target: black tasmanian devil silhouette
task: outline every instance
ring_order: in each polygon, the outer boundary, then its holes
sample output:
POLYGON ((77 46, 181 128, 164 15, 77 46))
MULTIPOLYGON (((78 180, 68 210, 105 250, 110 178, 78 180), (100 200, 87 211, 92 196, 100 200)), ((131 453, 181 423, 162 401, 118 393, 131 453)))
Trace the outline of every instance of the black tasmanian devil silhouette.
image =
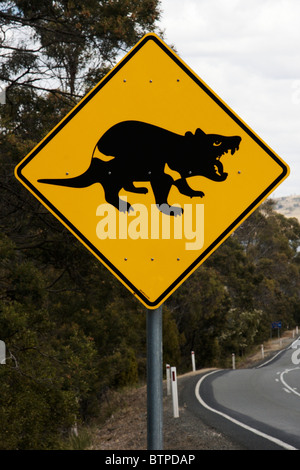
POLYGON ((147 187, 134 187, 134 182, 150 182, 158 209, 169 215, 177 215, 182 213, 182 209, 168 204, 167 199, 172 185, 176 186, 180 193, 190 197, 204 197, 204 192, 193 190, 188 184, 186 178, 194 176, 203 176, 217 182, 225 181, 228 175, 224 172, 220 157, 229 151, 233 154, 238 148, 242 138, 238 136, 225 136, 214 134, 207 134, 198 128, 193 135, 189 130, 185 135, 180 135, 154 125, 138 121, 125 121, 116 124, 106 131, 96 144, 89 168, 82 174, 73 178, 59 179, 39 179, 38 182, 77 188, 83 188, 99 182, 104 190, 106 201, 121 211, 128 211, 132 209, 131 205, 119 198, 119 192, 122 188, 127 191, 144 194, 148 192, 147 187), (181 177, 175 180, 165 172, 165 165, 179 173, 181 177), (94 156, 96 148, 103 154, 114 158, 106 162, 94 156))

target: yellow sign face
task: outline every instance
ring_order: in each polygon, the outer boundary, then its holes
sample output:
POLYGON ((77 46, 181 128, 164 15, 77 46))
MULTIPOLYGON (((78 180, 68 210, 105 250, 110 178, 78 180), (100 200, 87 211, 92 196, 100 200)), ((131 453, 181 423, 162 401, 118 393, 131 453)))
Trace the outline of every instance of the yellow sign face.
POLYGON ((156 308, 187 278, 288 175, 288 167, 171 49, 153 33, 144 37, 112 70, 44 139, 16 168, 16 177, 149 309, 156 308))

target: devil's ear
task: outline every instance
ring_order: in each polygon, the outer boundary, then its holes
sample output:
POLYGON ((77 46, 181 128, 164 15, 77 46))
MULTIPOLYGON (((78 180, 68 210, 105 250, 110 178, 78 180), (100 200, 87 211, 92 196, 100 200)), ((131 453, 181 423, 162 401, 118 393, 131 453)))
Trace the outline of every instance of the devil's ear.
POLYGON ((199 128, 197 128, 195 134, 196 137, 204 137, 206 135, 204 131, 203 131, 199 128))
POLYGON ((187 131, 185 134, 185 136, 189 138, 192 137, 193 137, 193 135, 191 131, 187 131))

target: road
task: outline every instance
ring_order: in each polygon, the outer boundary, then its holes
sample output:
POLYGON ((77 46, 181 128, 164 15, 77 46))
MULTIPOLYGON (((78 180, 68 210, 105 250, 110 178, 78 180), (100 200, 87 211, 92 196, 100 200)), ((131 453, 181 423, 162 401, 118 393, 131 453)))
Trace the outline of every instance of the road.
POLYGON ((300 450, 300 341, 296 340, 290 347, 276 354, 274 358, 252 369, 219 370, 210 372, 200 376, 194 376, 184 388, 182 400, 208 423, 240 444, 243 448, 251 450, 300 450))

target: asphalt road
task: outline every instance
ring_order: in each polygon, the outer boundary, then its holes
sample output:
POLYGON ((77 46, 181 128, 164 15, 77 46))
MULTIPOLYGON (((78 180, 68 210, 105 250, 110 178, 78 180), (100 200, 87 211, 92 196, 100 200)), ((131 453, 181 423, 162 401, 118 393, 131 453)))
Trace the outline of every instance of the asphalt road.
POLYGON ((298 339, 288 348, 276 354, 274 358, 252 369, 220 370, 210 372, 190 378, 183 385, 180 396, 182 403, 209 424, 230 437, 245 449, 254 450, 300 450, 300 343, 298 339))

